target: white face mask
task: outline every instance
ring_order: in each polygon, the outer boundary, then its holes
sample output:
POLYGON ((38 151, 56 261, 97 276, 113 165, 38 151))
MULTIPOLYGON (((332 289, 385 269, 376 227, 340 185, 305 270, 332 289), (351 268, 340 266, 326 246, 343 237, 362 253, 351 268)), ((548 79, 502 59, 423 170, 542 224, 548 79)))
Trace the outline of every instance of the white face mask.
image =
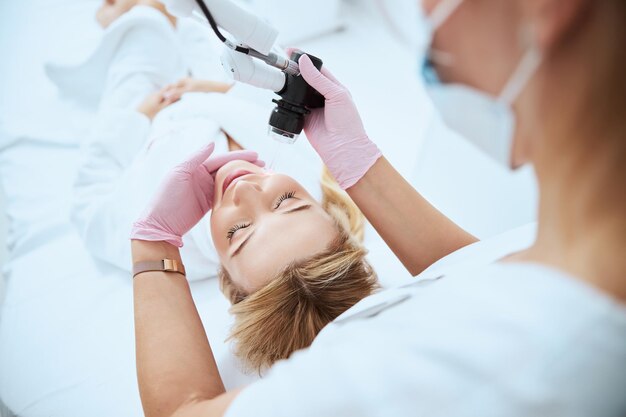
POLYGON ((462 0, 440 0, 430 16, 426 16, 421 7, 420 24, 424 31, 424 52, 421 72, 428 94, 448 127, 460 134, 498 162, 508 168, 512 168, 512 148, 515 132, 515 115, 511 107, 537 69, 541 61, 541 57, 538 51, 532 47, 528 50, 498 96, 494 97, 474 88, 461 84, 446 84, 439 81, 431 60, 437 60, 438 53, 429 51, 434 33, 461 4, 462 0))

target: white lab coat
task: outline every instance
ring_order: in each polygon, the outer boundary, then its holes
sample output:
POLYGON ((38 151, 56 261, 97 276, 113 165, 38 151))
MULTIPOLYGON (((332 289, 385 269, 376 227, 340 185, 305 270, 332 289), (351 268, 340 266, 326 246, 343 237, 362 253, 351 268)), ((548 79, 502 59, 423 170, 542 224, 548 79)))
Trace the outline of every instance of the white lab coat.
POLYGON ((253 383, 239 394, 226 413, 227 417, 336 416, 495 416, 518 416, 617 417, 626 415, 626 307, 606 295, 574 278, 539 264, 503 263, 496 260, 528 246, 534 232, 526 228, 461 249, 431 267, 413 282, 367 297, 320 332, 310 349, 296 353, 289 360, 277 363, 264 379, 253 383))

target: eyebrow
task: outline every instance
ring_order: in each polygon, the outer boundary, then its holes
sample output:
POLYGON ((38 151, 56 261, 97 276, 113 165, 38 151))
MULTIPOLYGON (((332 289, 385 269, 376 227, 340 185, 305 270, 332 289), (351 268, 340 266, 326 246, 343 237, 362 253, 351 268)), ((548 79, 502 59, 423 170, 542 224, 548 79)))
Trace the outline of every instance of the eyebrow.
MULTIPOLYGON (((241 251, 246 245, 254 234, 255 230, 248 235, 245 239, 232 254, 230 258, 234 257, 241 252, 241 251)), ((288 214, 300 211, 306 210, 310 208, 311 208, 311 204, 308 204, 300 206, 287 210, 280 214, 288 214)))

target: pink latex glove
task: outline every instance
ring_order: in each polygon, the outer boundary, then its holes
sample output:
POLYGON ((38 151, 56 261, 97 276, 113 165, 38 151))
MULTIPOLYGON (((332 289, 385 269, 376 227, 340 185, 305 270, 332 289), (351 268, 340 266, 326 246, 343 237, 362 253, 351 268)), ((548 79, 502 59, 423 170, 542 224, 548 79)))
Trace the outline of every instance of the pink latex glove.
POLYGON ((195 226, 212 207, 214 191, 215 172, 226 163, 235 160, 244 160, 264 167, 264 162, 258 160, 258 153, 251 151, 235 151, 210 158, 216 144, 211 143, 193 155, 186 161, 178 165, 169 173, 152 203, 142 217, 133 224, 130 239, 153 241, 165 241, 178 247, 183 247, 182 236, 195 226))
POLYGON ((341 187, 346 190, 360 180, 382 154, 375 144, 368 138, 356 107, 348 90, 323 66, 321 72, 316 69, 308 56, 304 55, 299 58, 299 66, 301 74, 305 81, 325 97, 325 108, 314 109, 306 118, 304 130, 309 141, 319 155, 341 187))

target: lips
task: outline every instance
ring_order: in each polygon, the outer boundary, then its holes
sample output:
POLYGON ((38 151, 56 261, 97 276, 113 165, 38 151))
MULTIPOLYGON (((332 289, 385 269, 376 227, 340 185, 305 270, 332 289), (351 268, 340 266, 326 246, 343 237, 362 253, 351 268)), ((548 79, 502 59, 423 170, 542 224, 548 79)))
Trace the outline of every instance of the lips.
POLYGON ((241 177, 252 173, 251 171, 239 169, 234 171, 227 176, 224 181, 222 187, 222 195, 225 193, 228 187, 241 177))

